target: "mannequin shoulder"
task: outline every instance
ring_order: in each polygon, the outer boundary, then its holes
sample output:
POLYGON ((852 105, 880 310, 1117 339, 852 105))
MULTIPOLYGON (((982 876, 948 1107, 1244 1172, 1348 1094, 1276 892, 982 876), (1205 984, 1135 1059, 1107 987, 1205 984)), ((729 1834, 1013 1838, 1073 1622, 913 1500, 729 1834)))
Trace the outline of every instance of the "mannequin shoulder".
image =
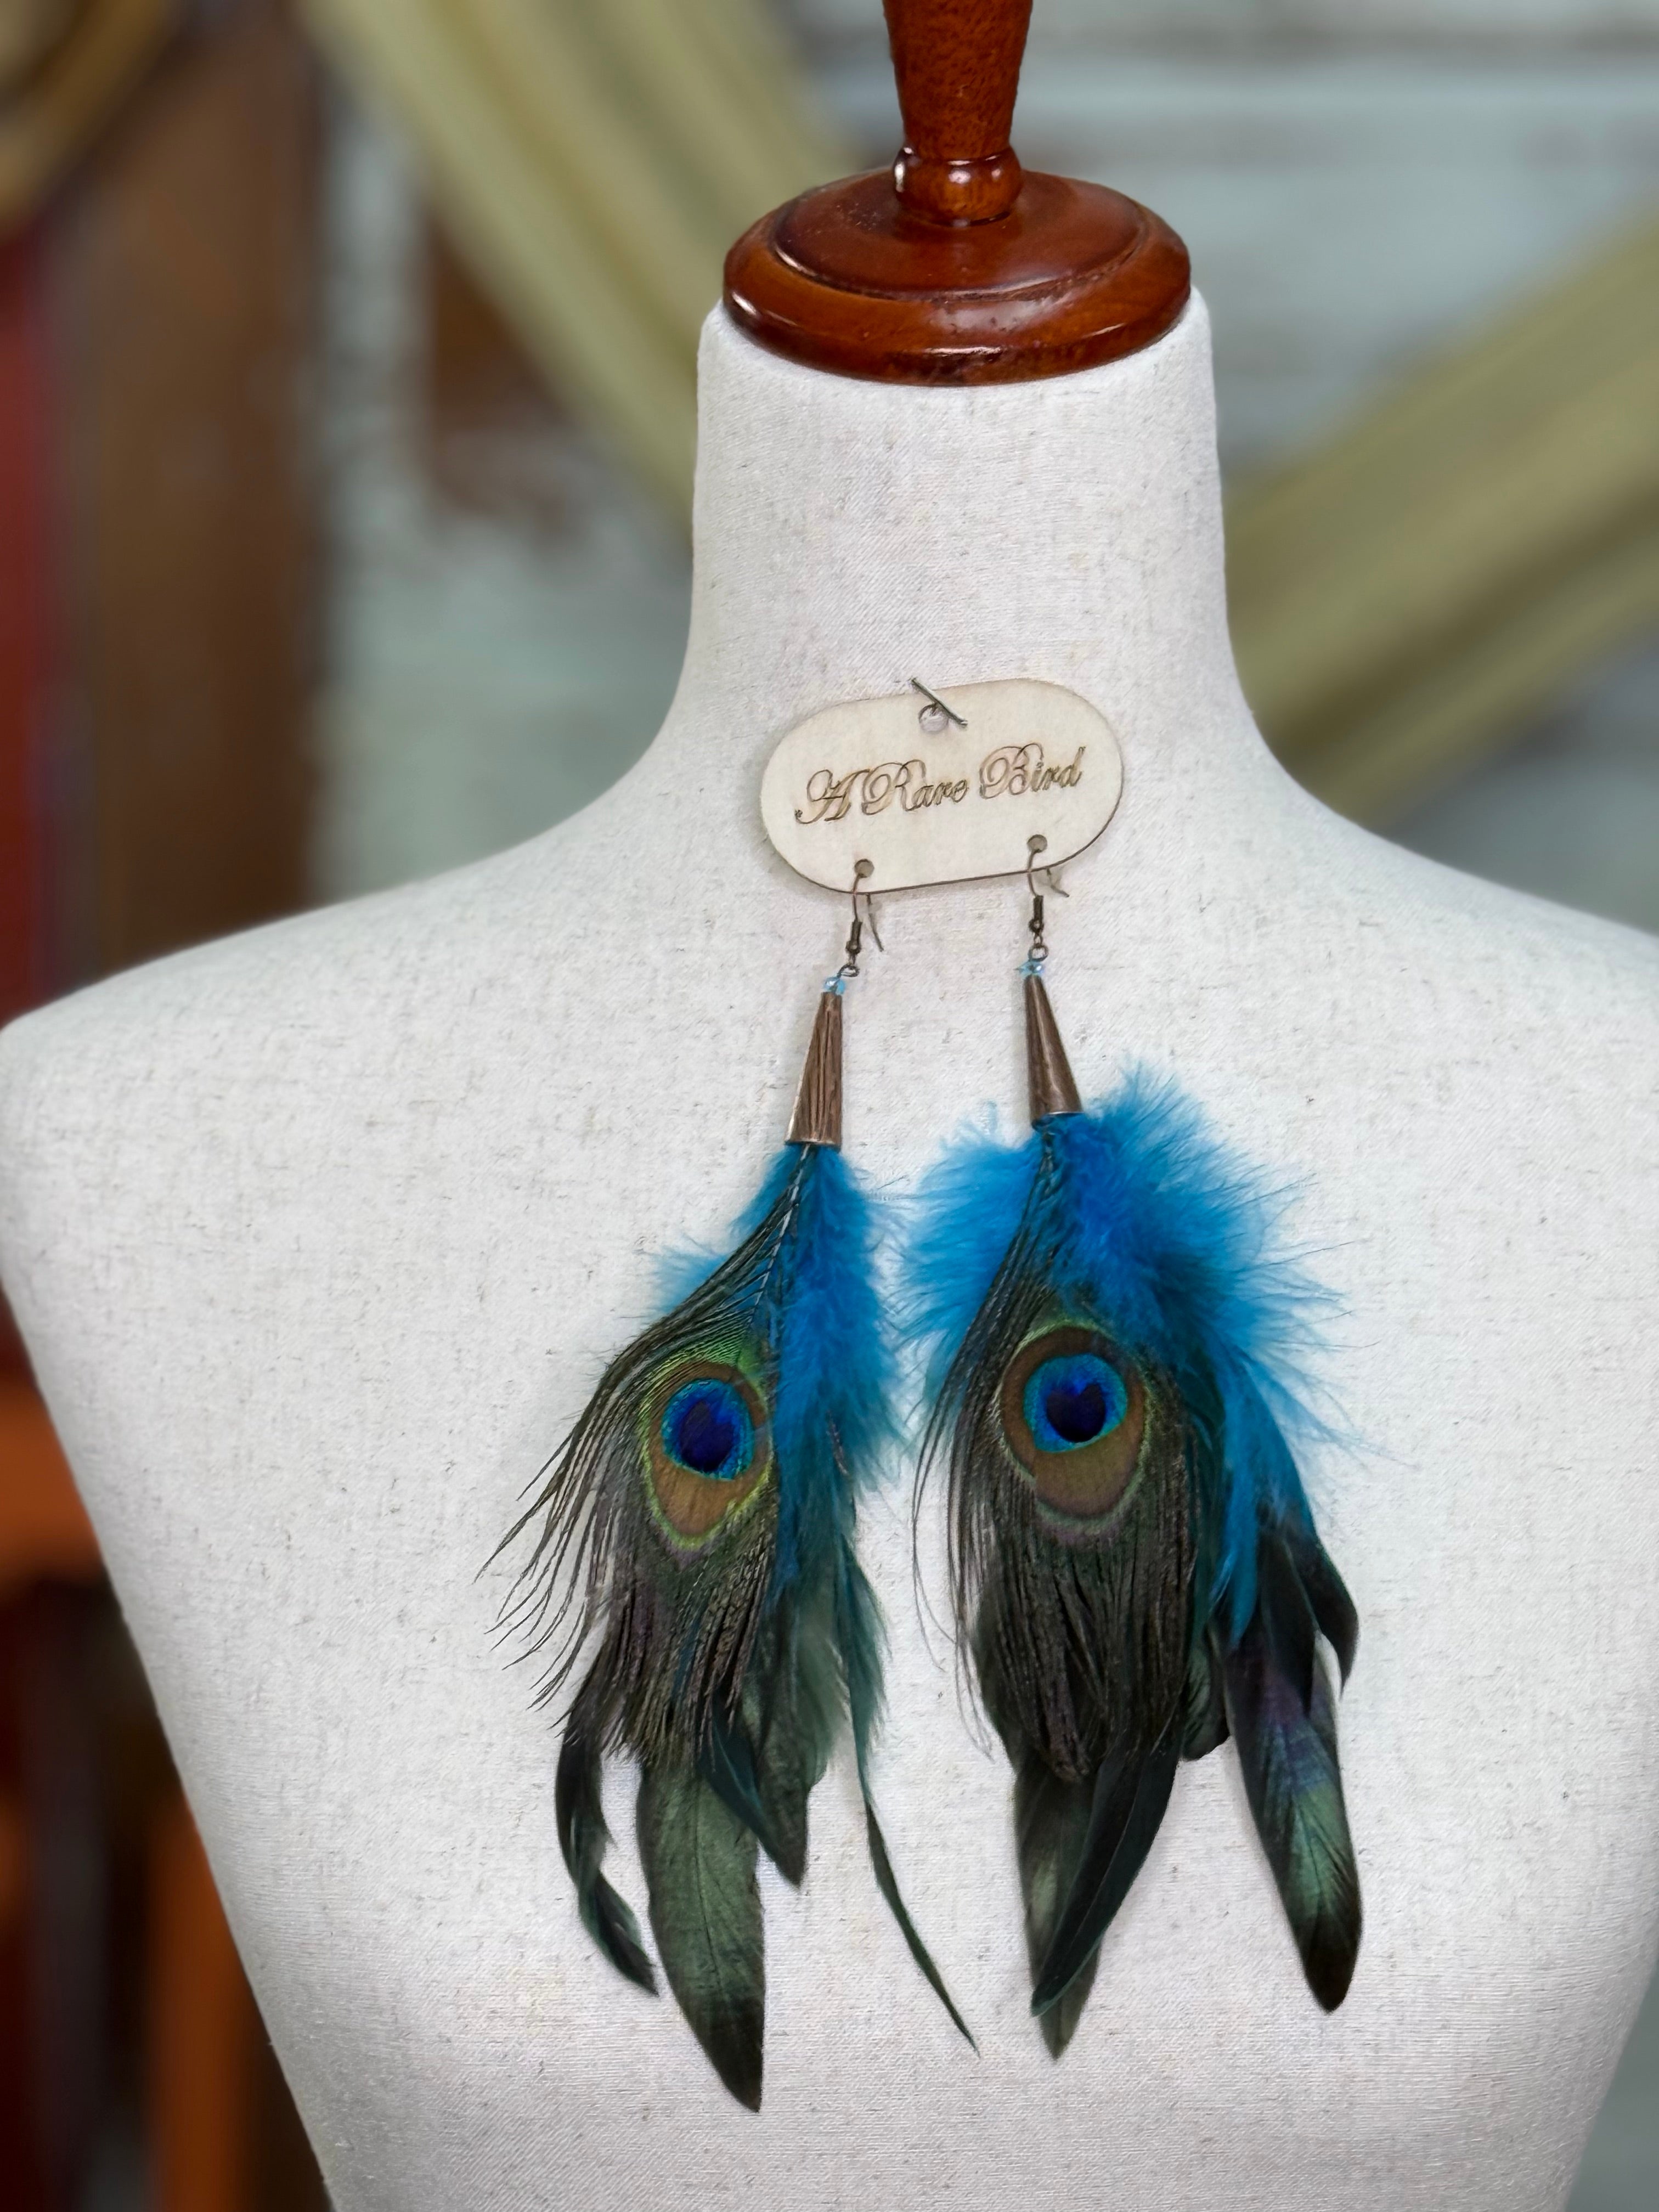
POLYGON ((1542 1077, 1568 1075, 1591 1059, 1605 1059, 1633 1078, 1659 1075, 1659 937, 1468 876, 1345 825, 1331 856, 1343 917, 1338 943, 1353 971, 1383 981, 1376 1012, 1416 1023, 1430 1014, 1431 1032, 1456 1028, 1468 1050, 1508 1060, 1520 1077, 1531 1066, 1542 1077))
POLYGON ((1375 1178, 1361 1178, 1374 1210, 1407 1189, 1419 1194, 1437 1218, 1484 1224, 1474 1243, 1489 1255, 1493 1237, 1519 1240, 1600 1283, 1612 1248, 1650 1248, 1659 1224, 1659 938, 1468 877, 1343 825, 1285 901, 1272 951, 1255 956, 1263 968, 1277 961, 1286 977, 1263 1044, 1265 1077, 1293 1067, 1303 1076, 1311 1122, 1304 1150, 1322 1141, 1350 1179, 1361 1156, 1375 1178))
POLYGON ((435 880, 312 912, 132 969, 26 1016, 0 1032, 0 1189, 64 1158, 83 1182, 125 1169, 137 1146, 156 1142, 170 1152, 216 1144, 223 1131, 251 1135, 257 1121, 273 1134, 303 1104, 343 1091, 383 1096, 403 1087, 423 1062, 441 1081, 448 1038, 489 1022, 509 1053, 514 1029, 538 1015, 561 916, 545 911, 547 867, 528 866, 529 846, 435 880))

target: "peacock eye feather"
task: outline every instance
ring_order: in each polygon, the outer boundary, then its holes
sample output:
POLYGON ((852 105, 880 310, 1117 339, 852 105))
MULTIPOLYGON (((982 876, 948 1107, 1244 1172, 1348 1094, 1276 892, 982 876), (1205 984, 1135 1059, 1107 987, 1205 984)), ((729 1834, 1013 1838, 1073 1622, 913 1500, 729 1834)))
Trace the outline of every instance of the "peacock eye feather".
POLYGON ((1029 972, 1025 985, 1035 1135, 1018 1152, 976 1138, 946 1158, 924 1195, 910 1255, 911 1324, 943 1348, 922 1457, 948 1471, 953 1604, 987 1714, 1008 1753, 1034 2010, 1052 2054, 1064 2051, 1086 2005, 1103 1938, 1141 1870, 1170 1800, 1178 1764, 1235 1740, 1250 1808, 1316 1998, 1328 2011, 1343 2002, 1358 1954, 1363 1920, 1358 1870, 1342 1797, 1334 1697, 1319 1640, 1346 1679, 1358 1629, 1353 1602, 1319 1539, 1295 1462, 1295 1438, 1329 1434, 1303 1401, 1297 1363, 1317 1347, 1317 1319, 1331 1302, 1275 1245, 1275 1187, 1210 1139, 1195 1107, 1139 1076, 1095 1113, 1079 1111, 1041 981, 1029 972))
POLYGON ((556 1695, 583 1655, 592 1658, 568 1705, 554 1790, 557 1837, 585 1929, 619 1973, 647 1990, 658 1984, 634 1911, 603 1873, 610 1841, 602 1787, 606 1757, 625 1749, 640 1765, 635 1822, 658 1951, 670 1990, 727 2090, 751 2110, 762 2104, 766 1948, 757 1860, 763 1850, 791 1885, 806 1873, 809 1800, 826 1770, 839 1729, 849 1724, 874 1880, 915 1961, 962 2034, 969 2034, 904 1905, 869 1791, 869 1756, 881 1700, 881 1620, 855 1547, 857 1499, 892 1431, 890 1352, 874 1285, 875 1218, 836 1146, 842 976, 822 996, 801 1096, 814 1133, 789 1139, 726 1256, 682 1280, 683 1295, 610 1361, 507 1542, 534 1527, 538 1533, 502 1618, 550 1659, 538 1698, 556 1695))
POLYGON ((765 1398, 753 1377, 729 1359, 693 1357, 668 1362, 645 1395, 640 1422, 647 1492, 658 1526, 676 1553, 697 1550, 739 1515, 761 1488, 771 1465, 770 1427, 765 1398))
POLYGON ((1042 1328, 1024 1338, 1005 1370, 1000 1394, 1000 1427, 1007 1447, 1047 1509, 1070 1521, 1097 1522, 1116 1509, 1129 1493, 1140 1464, 1146 1425, 1146 1390, 1139 1367, 1103 1333, 1085 1323, 1069 1322, 1042 1328))

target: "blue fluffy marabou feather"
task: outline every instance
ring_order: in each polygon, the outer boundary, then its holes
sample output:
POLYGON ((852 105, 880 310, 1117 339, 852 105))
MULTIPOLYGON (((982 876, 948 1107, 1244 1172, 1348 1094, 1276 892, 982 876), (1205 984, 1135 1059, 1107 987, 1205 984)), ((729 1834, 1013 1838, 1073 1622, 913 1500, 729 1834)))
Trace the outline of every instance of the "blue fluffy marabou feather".
MULTIPOLYGON (((786 1583, 833 1538, 852 1539, 849 1485, 867 1475, 892 1435, 893 1362, 874 1276, 875 1231, 869 1202, 836 1150, 805 1147, 795 1221, 777 1294, 777 1378, 774 1402, 775 1439, 781 1473, 777 1577, 786 1583)), ((781 1161, 773 1173, 784 1184, 791 1170, 781 1161)))
POLYGON ((1054 1290, 1093 1310, 1127 1350, 1164 1367, 1189 1404, 1204 1402, 1212 1377, 1221 1412, 1224 1526, 1214 1598, 1225 1596, 1232 1634, 1241 1633, 1255 1607, 1256 1531, 1261 1510, 1311 1526, 1311 1516, 1288 1438, 1304 1443, 1331 1434, 1311 1405, 1307 1369, 1321 1342, 1319 1324, 1336 1301, 1278 1245, 1285 1195, 1210 1136, 1199 1109, 1170 1084, 1135 1070, 1116 1096, 1085 1115, 1059 1116, 1013 1147, 982 1130, 959 1138, 920 1191, 908 1253, 911 1327, 936 1345, 935 1382, 963 1339, 1025 1215, 1046 1141, 1060 1172, 1044 1200, 1043 1244, 1054 1290))
MULTIPOLYGON (((734 1229, 734 1245, 751 1236, 796 1184, 793 1212, 753 1320, 772 1342, 776 1364, 772 1413, 779 1475, 779 1516, 774 1588, 780 1591, 797 1581, 805 1568, 853 1539, 852 1491, 867 1480, 881 1451, 895 1440, 893 1357, 890 1333, 875 1285, 876 1223, 872 1206, 838 1150, 787 1144, 775 1157, 759 1193, 734 1229)), ((720 1263, 708 1253, 673 1255, 661 1266, 660 1289, 665 1311, 678 1304, 720 1263)))

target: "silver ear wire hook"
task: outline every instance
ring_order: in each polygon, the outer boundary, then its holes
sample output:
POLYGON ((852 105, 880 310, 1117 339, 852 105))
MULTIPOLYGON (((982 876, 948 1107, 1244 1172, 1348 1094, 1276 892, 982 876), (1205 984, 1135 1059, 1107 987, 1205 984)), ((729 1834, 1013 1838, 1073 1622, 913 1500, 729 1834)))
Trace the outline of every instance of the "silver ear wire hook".
POLYGON ((856 860, 851 890, 852 922, 845 949, 847 957, 838 973, 840 978, 850 979, 860 975, 859 961, 864 931, 866 927, 878 949, 884 951, 876 922, 872 895, 860 886, 874 872, 874 863, 866 858, 856 860))
MULTIPOLYGON (((1048 952, 1044 933, 1044 893, 1038 890, 1036 884, 1036 856, 1047 849, 1047 837, 1035 833, 1028 840, 1028 854, 1024 873, 1032 903, 1030 918, 1028 927, 1031 943, 1027 959, 1020 972, 1039 975, 1048 952)), ((1042 870, 1047 892, 1063 897, 1070 896, 1058 883, 1054 869, 1047 866, 1042 870)))
MULTIPOLYGON (((1028 888, 1034 900, 1039 897, 1033 874, 1036 870, 1036 855, 1047 849, 1047 838, 1040 834, 1034 834, 1028 840, 1028 856, 1024 872, 1028 888)), ((1044 876, 1046 890, 1054 896, 1070 897, 1059 882, 1057 866, 1045 866, 1040 872, 1044 876)))

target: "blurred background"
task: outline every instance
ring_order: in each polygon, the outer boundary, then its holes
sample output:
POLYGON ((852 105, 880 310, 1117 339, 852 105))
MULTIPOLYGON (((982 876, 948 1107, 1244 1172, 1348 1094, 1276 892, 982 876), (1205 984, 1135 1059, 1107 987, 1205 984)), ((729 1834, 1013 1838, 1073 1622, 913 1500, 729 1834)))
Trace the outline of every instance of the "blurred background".
MULTIPOLYGON (((898 131, 878 0, 0 0, 0 1018, 129 963, 276 915, 444 868, 530 836, 590 799, 638 755, 669 701, 685 631, 695 340, 729 239, 758 212, 813 180, 890 157, 898 131)), ((1659 0, 1038 0, 1016 137, 1027 164, 1105 179, 1152 204, 1185 235, 1214 317, 1236 643, 1262 727, 1292 772, 1333 805, 1437 859, 1646 928, 1659 928, 1659 0)), ((0 1343, 0 2203, 6 2212, 311 2212, 323 2192, 241 1975, 133 1656, 14 1336, 0 1343)), ((1649 2002, 1589 2149, 1573 2212, 1650 2212, 1659 2198, 1659 2001, 1649 2002)))

